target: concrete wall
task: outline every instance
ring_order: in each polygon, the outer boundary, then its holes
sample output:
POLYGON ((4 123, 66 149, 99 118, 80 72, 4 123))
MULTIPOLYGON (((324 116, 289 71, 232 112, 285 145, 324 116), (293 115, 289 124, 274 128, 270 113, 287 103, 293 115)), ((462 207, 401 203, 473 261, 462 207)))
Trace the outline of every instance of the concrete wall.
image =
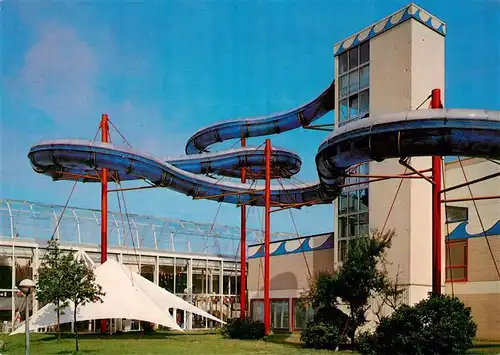
MULTIPOLYGON (((374 115, 416 109, 428 96, 433 88, 441 88, 444 102, 444 37, 415 20, 410 20, 371 40, 370 65, 370 115, 374 115)), ((395 228, 397 235, 388 257, 392 264, 389 272, 394 276, 399 269, 402 284, 409 285, 409 302, 414 303, 425 297, 431 288, 431 237, 432 233, 431 194, 431 185, 423 180, 407 179, 402 182, 398 178, 370 185, 370 228, 381 229, 389 215, 386 228, 395 228), (389 214, 390 207, 395 198, 394 206, 389 214)), ((404 173, 405 169, 398 163, 396 158, 379 163, 370 163, 370 173, 376 175, 404 173)), ((411 158, 411 165, 417 169, 426 169, 431 167, 431 158, 411 158)))
POLYGON ((477 339, 481 339, 496 340, 500 339, 500 313, 498 304, 500 296, 498 288, 496 293, 487 293, 481 294, 477 293, 469 294, 456 294, 464 303, 467 306, 471 307, 472 316, 478 326, 476 336, 477 339))
MULTIPOLYGON (((309 271, 314 274, 320 271, 333 271, 333 264, 334 249, 326 249, 322 250, 274 256, 270 258, 270 298, 290 298, 299 297, 302 291, 308 288, 309 271)), ((260 298, 264 297, 264 280, 263 276, 264 270, 264 258, 249 259, 248 266, 248 277, 247 286, 249 299, 260 298)))

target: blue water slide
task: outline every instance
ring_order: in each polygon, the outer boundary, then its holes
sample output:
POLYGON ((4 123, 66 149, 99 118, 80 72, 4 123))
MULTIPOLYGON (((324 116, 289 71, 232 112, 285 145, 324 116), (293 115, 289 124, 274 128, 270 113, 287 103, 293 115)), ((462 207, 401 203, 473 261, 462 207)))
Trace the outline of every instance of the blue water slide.
MULTIPOLYGON (((241 169, 245 167, 251 179, 262 179, 265 171, 265 156, 263 148, 245 147, 210 153, 209 147, 217 143, 243 137, 258 137, 281 133, 307 126, 334 109, 335 84, 333 82, 322 94, 310 102, 294 110, 263 117, 228 120, 199 130, 186 142, 186 156, 160 158, 128 148, 120 147, 107 143, 68 139, 44 141, 31 146, 28 156, 35 171, 50 176, 56 180, 99 181, 91 177, 104 168, 111 170, 110 181, 146 180, 157 186, 165 187, 189 196, 236 204, 243 203, 260 206, 264 205, 264 192, 262 187, 230 181, 223 181, 215 175, 239 178, 241 169)), ((500 159, 500 111, 456 109, 439 109, 435 110, 414 110, 367 118, 349 124, 337 129, 320 145, 316 158, 316 163, 319 180, 306 184, 271 184, 271 201, 284 204, 292 204, 296 207, 331 203, 341 192, 347 169, 355 164, 392 158, 405 158, 414 156, 455 155, 500 159)), ((272 154, 272 176, 289 178, 300 171, 301 161, 298 155, 286 149, 273 147, 272 154)))

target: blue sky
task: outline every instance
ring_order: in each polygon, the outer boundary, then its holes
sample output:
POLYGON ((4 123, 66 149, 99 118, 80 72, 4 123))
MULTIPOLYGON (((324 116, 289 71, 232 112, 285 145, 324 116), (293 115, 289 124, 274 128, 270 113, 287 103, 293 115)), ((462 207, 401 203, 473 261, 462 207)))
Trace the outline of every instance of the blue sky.
MULTIPOLYGON (((106 112, 135 148, 160 156, 183 154, 185 141, 199 128, 223 119, 261 115, 292 108, 313 98, 329 85, 333 77, 333 44, 407 4, 399 0, 354 0, 350 1, 195 1, 135 2, 79 3, 11 1, 0 2, 2 18, 2 62, 1 178, 0 197, 64 205, 73 184, 68 182, 55 182, 32 171, 26 155, 31 145, 42 139, 61 138, 94 138, 101 112, 106 112)), ((496 0, 454 0, 443 1, 422 0, 416 3, 447 22, 446 59, 446 106, 500 109, 500 48, 498 41, 500 2, 496 0)), ((139 192, 127 192, 126 201, 130 212, 207 222, 213 221, 217 211, 217 202, 198 201, 165 189, 153 189, 139 192)), ((296 151, 303 157, 303 168, 298 178, 306 181, 316 179, 314 156, 325 132, 297 131, 271 138, 273 143, 296 151)), ((293 212, 300 234, 330 231, 333 227, 332 206, 317 206, 293 212)), ((98 185, 79 184, 70 202, 74 206, 98 208, 100 199, 98 185)), ((222 205, 216 223, 238 225, 240 212, 232 205, 222 205)), ((289 212, 273 214, 272 229, 294 232, 289 212)), ((250 225, 259 227, 258 214, 256 209, 250 213, 250 225)), ((334 115, 329 113, 320 123, 331 123, 334 115)), ((111 208, 117 209, 116 198, 111 196, 111 208)))

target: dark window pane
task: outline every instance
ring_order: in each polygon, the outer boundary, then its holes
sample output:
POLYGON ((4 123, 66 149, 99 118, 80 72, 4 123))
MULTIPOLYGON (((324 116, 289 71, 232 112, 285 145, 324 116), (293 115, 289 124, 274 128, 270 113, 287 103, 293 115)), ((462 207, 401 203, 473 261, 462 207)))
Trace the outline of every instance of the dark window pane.
POLYGON ((278 300, 274 301, 274 299, 271 303, 271 327, 277 329, 288 329, 289 322, 288 321, 288 301, 284 301, 278 300))
POLYGON ((449 280, 464 280, 466 277, 466 269, 465 267, 463 268, 448 268, 446 274, 446 279, 449 280))
POLYGON ((340 101, 340 112, 339 114, 340 118, 340 122, 344 122, 344 121, 348 120, 349 116, 348 101, 348 99, 344 99, 340 101))
POLYGON ((352 69, 358 66, 359 60, 358 62, 358 57, 359 47, 357 46, 349 50, 349 69, 352 69))
POLYGON ((363 64, 369 61, 370 48, 369 41, 367 41, 360 45, 360 64, 363 64))
POLYGON ((368 235, 369 231, 369 213, 362 213, 360 214, 359 215, 359 224, 358 235, 368 235))
POLYGON ((369 115, 369 90, 364 90, 366 91, 362 91, 359 95, 359 116, 362 117, 369 115))
POLYGON ((359 89, 359 73, 357 70, 350 73, 349 74, 349 93, 353 93, 358 91, 359 89))
POLYGON ((359 103, 358 96, 357 94, 350 97, 349 98, 349 119, 353 119, 358 117, 359 109, 358 105, 359 103))
POLYGON ((359 86, 360 90, 369 86, 369 65, 368 65, 361 67, 359 70, 359 86))
POLYGON ((264 320, 264 302, 262 301, 253 301, 252 310, 252 316, 253 320, 263 322, 264 320))
POLYGON ((346 75, 340 77, 339 80, 340 85, 339 86, 339 96, 342 97, 348 95, 349 83, 349 75, 346 74, 346 75))
POLYGON ((468 208, 466 207, 450 206, 446 206, 446 222, 449 223, 454 223, 459 222, 468 221, 468 208))
MULTIPOLYGON (((364 175, 368 175, 369 173, 369 163, 363 163, 359 168, 359 174, 364 175)), ((359 179, 360 183, 362 181, 368 181, 368 177, 360 177, 359 179)))
POLYGON ((348 69, 348 52, 346 51, 339 56, 339 74, 345 73, 348 69))
POLYGON ((348 236, 347 229, 347 217, 339 217, 338 219, 339 227, 338 225, 339 233, 339 237, 340 239, 349 237, 348 236))
POLYGON ((297 300, 294 304, 294 328, 297 329, 305 329, 307 325, 308 322, 313 320, 314 315, 314 311, 312 307, 309 306, 307 309, 297 300))
POLYGON ((467 250, 465 242, 460 242, 458 243, 448 243, 446 251, 446 264, 450 266, 461 265, 465 265, 466 261, 466 255, 467 250))
POLYGON ((369 205, 369 193, 367 187, 366 189, 360 190, 359 193, 359 211, 361 212, 368 211, 369 205))
POLYGON ((355 237, 357 233, 358 217, 357 215, 351 215, 349 216, 348 217, 348 237, 355 237))
POLYGON ((347 198, 347 194, 343 193, 339 196, 339 215, 342 214, 346 214, 347 212, 348 205, 347 198))
POLYGON ((349 213, 354 213, 358 212, 358 190, 349 192, 349 213))

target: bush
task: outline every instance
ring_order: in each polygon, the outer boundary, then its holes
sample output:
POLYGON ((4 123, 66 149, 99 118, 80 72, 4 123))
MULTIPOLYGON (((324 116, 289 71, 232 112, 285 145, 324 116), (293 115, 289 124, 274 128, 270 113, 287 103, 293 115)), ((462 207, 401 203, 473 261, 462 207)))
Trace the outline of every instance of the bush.
POLYGON ((315 323, 323 323, 332 325, 340 329, 345 329, 349 319, 347 315, 335 306, 326 306, 318 309, 315 313, 313 318, 315 323))
POLYGON ((325 323, 311 323, 301 332, 301 340, 305 345, 306 347, 318 349, 328 349, 332 350, 336 348, 341 342, 341 338, 339 328, 334 325, 325 323))
POLYGON ((220 331, 221 335, 225 338, 238 339, 261 339, 265 337, 265 330, 264 323, 259 321, 255 321, 250 318, 241 319, 239 318, 235 318, 233 319, 229 319, 226 324, 222 327, 220 331))
POLYGON ((380 323, 373 334, 369 335, 365 333, 358 337, 358 351, 365 355, 380 354, 380 355, 389 354, 421 355, 426 354, 463 354, 472 347, 477 327, 472 318, 470 308, 465 306, 458 298, 445 295, 434 295, 413 306, 404 305, 399 308, 389 317, 382 318, 380 323))
POLYGON ((147 322, 143 322, 142 324, 142 328, 145 334, 146 333, 153 333, 154 331, 154 323, 147 322))

